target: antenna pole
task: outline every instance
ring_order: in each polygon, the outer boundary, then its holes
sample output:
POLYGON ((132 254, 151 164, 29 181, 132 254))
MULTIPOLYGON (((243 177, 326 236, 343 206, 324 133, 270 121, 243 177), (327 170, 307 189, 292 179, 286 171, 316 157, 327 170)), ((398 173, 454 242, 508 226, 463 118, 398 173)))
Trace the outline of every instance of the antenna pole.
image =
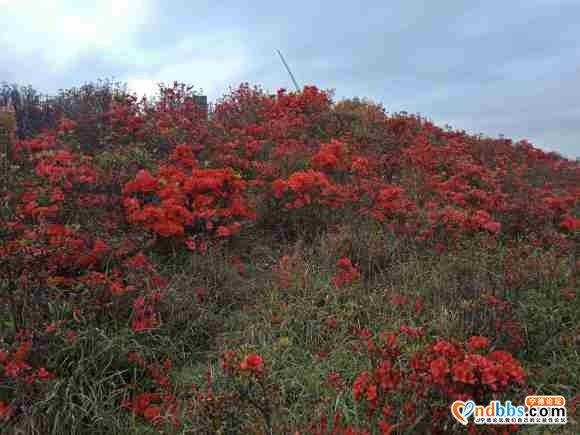
POLYGON ((280 50, 276 50, 291 78, 293 82, 297 92, 300 92, 300 89, 296 80, 294 76, 284 58, 280 50))

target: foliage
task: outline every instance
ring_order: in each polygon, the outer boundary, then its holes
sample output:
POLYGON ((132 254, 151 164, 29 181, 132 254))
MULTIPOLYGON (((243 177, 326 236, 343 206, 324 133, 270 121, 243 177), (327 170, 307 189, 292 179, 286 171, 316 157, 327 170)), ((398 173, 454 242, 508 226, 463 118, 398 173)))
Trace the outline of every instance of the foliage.
MULTIPOLYGON (((161 88, 156 101, 137 100, 118 85, 107 82, 62 92, 54 101, 58 114, 47 130, 21 134, 11 145, 11 163, 3 182, 0 239, 0 420, 7 430, 46 434, 79 433, 442 433, 462 431, 448 413, 451 400, 519 400, 532 391, 566 396, 572 425, 578 382, 578 246, 580 242, 580 165, 522 142, 470 136, 403 113, 388 115, 382 107, 361 99, 334 103, 329 93, 312 86, 292 94, 282 89, 272 96, 245 83, 217 102, 207 117, 192 87, 178 83, 161 88)), ((481 427, 480 431, 500 432, 503 428, 481 427)))

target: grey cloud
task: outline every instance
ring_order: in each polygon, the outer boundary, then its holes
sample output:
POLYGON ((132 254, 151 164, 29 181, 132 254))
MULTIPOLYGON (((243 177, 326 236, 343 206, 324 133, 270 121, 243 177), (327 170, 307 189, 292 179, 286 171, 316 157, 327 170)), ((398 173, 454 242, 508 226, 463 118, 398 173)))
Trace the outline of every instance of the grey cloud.
MULTIPOLYGON (((151 0, 153 8, 147 20, 132 35, 124 56, 109 56, 106 51, 87 50, 72 60, 62 74, 42 74, 28 56, 19 57, 16 50, 8 58, 19 63, 18 76, 37 86, 65 86, 100 77, 179 80, 204 88, 213 100, 244 80, 273 91, 281 86, 292 90, 292 84, 274 50, 281 49, 301 84, 314 84, 324 89, 335 88, 337 98, 360 96, 380 101, 391 112, 404 110, 411 113, 420 113, 441 125, 450 124, 455 128, 495 136, 502 133, 515 139, 526 138, 536 145, 557 150, 571 157, 580 156, 579 87, 580 32, 576 22, 580 12, 580 2, 572 0, 546 0, 467 2, 462 0, 430 1, 307 2, 298 0, 288 3, 259 0, 250 2, 170 1, 151 0)), ((0 51, 0 65, 4 66, 5 55, 0 51)))

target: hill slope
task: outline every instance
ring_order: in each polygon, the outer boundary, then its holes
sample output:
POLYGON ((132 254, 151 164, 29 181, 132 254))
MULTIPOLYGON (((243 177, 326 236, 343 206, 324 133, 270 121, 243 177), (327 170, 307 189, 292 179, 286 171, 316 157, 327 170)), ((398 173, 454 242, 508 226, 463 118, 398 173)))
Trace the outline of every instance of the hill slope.
MULTIPOLYGON (((301 92, 270 95, 244 84, 214 105, 208 118, 196 107, 191 89, 176 83, 152 103, 117 95, 108 102, 108 111, 72 113, 54 128, 29 139, 11 141, 3 175, 0 238, 1 267, 0 418, 7 430, 20 429, 28 433, 335 433, 474 433, 474 423, 464 429, 449 413, 453 400, 472 400, 483 405, 493 399, 521 404, 527 394, 562 395, 567 399, 569 423, 561 429, 573 429, 580 372, 578 278, 580 231, 580 165, 522 142, 470 136, 403 113, 390 115, 372 102, 353 100, 334 103, 327 92, 308 86, 301 92)), ((517 426, 479 426, 479 431, 517 431, 517 426)))

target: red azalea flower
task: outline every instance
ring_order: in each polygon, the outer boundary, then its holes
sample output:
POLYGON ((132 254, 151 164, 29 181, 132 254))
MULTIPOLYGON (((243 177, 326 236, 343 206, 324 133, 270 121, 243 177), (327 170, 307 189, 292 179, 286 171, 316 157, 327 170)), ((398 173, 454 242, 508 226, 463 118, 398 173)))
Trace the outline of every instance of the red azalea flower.
POLYGON ((2 401, 0 401, 0 421, 4 420, 8 420, 12 412, 12 407, 8 404, 2 401))
POLYGON ((194 239, 192 238, 190 238, 185 241, 187 247, 190 251, 195 252, 196 248, 196 244, 194 239))
POLYGON ((160 407, 156 405, 151 405, 146 408, 143 413, 144 418, 145 418, 152 421, 160 417, 161 411, 160 407))
POLYGON ((369 376, 368 372, 361 372, 355 380, 353 384, 353 392, 356 401, 361 400, 362 396, 366 391, 366 387, 369 381, 369 376))
POLYGON ((264 363, 263 359, 259 354, 251 353, 244 358, 239 365, 240 369, 258 372, 262 372, 264 367, 264 363))
POLYGON ((461 382, 465 384, 475 384, 476 380, 474 372, 471 366, 463 362, 459 362, 454 364, 451 370, 454 380, 461 382))
POLYGON ((488 348, 490 344, 490 340, 486 337, 480 336, 471 336, 467 342, 467 347, 470 352, 474 352, 474 351, 479 349, 483 349, 483 350, 488 348))
POLYGON ((48 371, 43 367, 38 370, 38 378, 42 381, 46 381, 50 380, 55 379, 56 376, 48 371))
POLYGON ((407 296, 398 293, 391 296, 390 303, 395 306, 399 306, 407 304, 408 300, 407 296))
POLYGON ((376 400, 378 398, 377 385, 373 383, 367 385, 366 391, 366 395, 367 401, 372 402, 376 400))
POLYGON ((441 357, 434 360, 430 363, 431 374, 433 378, 433 382, 439 384, 444 384, 446 375, 449 371, 449 366, 448 362, 446 358, 441 357))
POLYGON ((378 423, 378 425, 381 430, 383 435, 389 435, 393 432, 394 428, 386 421, 384 420, 380 420, 378 423))

